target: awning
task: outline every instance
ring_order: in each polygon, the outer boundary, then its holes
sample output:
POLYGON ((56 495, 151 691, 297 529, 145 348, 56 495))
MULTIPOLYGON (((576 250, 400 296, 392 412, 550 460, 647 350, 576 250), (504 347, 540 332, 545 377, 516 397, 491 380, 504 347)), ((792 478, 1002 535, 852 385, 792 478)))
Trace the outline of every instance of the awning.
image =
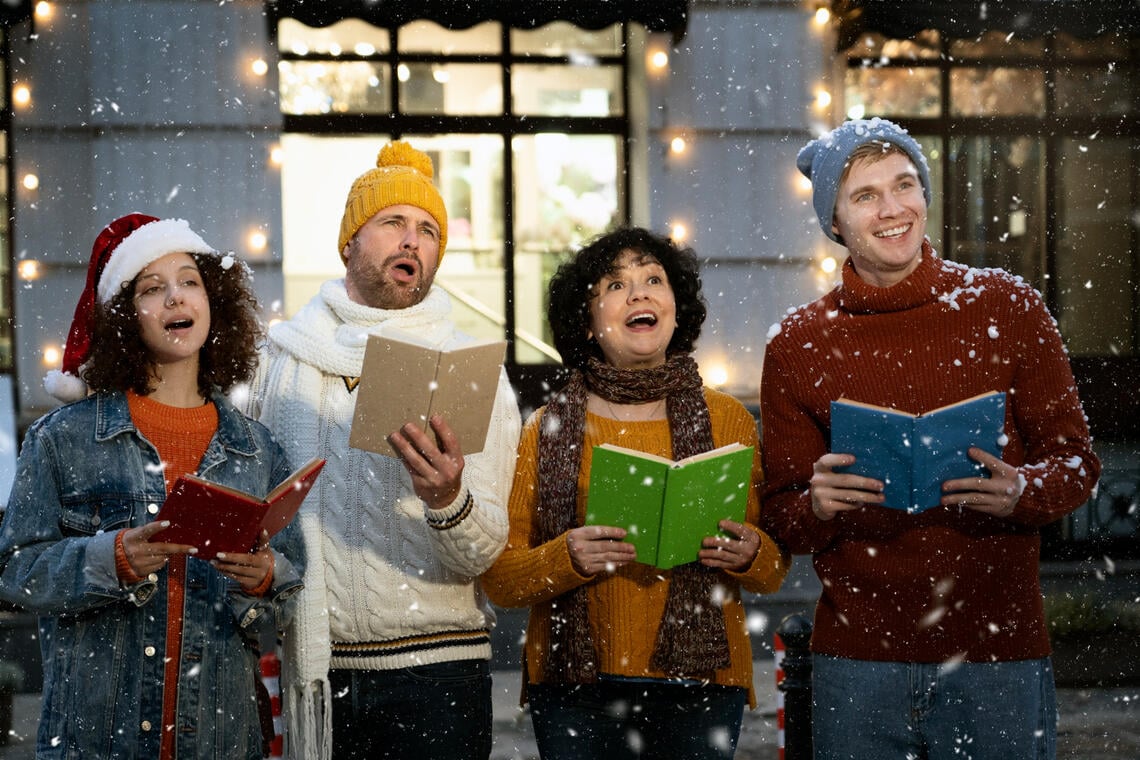
POLYGON ((266 0, 266 9, 272 32, 281 18, 292 18, 308 26, 321 27, 330 25, 347 18, 357 18, 379 27, 391 28, 416 20, 429 20, 451 29, 465 29, 485 21, 499 21, 513 28, 533 29, 555 21, 566 21, 583 28, 595 30, 620 22, 637 22, 654 32, 670 32, 677 42, 685 35, 689 0, 419 0, 413 3, 406 0, 266 0))
POLYGON ((934 29, 950 38, 971 39, 990 31, 1001 31, 1026 40, 1054 32, 1064 32, 1083 38, 1093 38, 1118 30, 1133 36, 1140 33, 1140 5, 1134 0, 985 0, 979 3, 962 0, 832 0, 832 11, 839 21, 838 50, 847 50, 863 33, 878 32, 889 38, 906 39, 923 30, 934 29))
POLYGON ((31 0, 0 0, 0 26, 6 28, 23 21, 31 18, 33 9, 31 0))

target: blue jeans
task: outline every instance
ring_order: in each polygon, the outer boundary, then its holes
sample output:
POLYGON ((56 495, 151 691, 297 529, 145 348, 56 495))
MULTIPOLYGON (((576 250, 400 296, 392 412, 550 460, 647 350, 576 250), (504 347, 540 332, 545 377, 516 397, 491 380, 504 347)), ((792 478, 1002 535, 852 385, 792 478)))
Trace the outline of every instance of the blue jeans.
POLYGON ((1057 709, 1052 667, 1050 659, 986 663, 947 664, 863 661, 816 654, 813 658, 813 737, 816 760, 866 760, 871 757, 910 760, 1051 760, 1055 759, 1057 709))
POLYGON ((733 757, 739 736, 747 695, 744 688, 640 679, 601 678, 598 683, 573 686, 542 684, 528 684, 531 715, 540 756, 544 760, 624 760, 631 757, 646 760, 720 760, 733 757))
POLYGON ((492 746, 491 678, 488 661, 466 660, 434 664, 389 671, 338 669, 329 672, 332 695, 333 755, 338 760, 388 758, 487 760, 492 746))

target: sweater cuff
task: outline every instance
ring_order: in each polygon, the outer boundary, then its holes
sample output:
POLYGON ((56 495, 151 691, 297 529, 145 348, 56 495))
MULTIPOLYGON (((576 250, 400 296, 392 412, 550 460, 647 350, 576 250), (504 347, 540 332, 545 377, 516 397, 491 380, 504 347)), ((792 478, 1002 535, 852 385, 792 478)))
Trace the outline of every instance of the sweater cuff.
POLYGON ((470 489, 465 487, 458 498, 449 506, 440 510, 434 510, 425 507, 427 526, 437 530, 446 530, 459 524, 469 515, 474 506, 474 499, 470 489))
POLYGON ((116 571, 120 583, 126 586, 132 586, 142 582, 145 579, 135 573, 126 555, 123 543, 123 536, 126 530, 120 530, 116 536, 114 546, 116 571))
POLYGON ((255 588, 245 593, 254 597, 263 597, 271 590, 274 578, 275 562, 275 558, 273 552, 269 552, 270 562, 270 567, 263 581, 255 588))

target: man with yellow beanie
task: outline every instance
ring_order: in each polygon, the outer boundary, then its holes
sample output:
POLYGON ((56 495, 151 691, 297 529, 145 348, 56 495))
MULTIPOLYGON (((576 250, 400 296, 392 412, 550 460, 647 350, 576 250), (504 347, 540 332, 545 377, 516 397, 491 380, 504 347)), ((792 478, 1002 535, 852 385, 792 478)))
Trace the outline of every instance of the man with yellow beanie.
POLYGON ((248 413, 267 424, 295 462, 318 456, 328 459, 320 486, 310 493, 299 515, 307 553, 305 583, 294 624, 285 632, 282 686, 286 756, 297 759, 441 757, 486 760, 491 750, 490 632, 495 617, 477 581, 506 545, 507 506, 520 427, 518 405, 503 372, 484 451, 464 456, 445 418, 432 418, 433 437, 409 425, 391 437, 400 459, 349 448, 348 441, 367 336, 394 328, 444 349, 472 341, 454 327, 448 295, 433 282, 447 245, 447 207, 434 185, 432 159, 402 140, 383 146, 374 168, 357 178, 349 191, 337 243, 346 271, 344 277, 323 283, 319 292, 293 319, 273 327, 248 399, 248 413))

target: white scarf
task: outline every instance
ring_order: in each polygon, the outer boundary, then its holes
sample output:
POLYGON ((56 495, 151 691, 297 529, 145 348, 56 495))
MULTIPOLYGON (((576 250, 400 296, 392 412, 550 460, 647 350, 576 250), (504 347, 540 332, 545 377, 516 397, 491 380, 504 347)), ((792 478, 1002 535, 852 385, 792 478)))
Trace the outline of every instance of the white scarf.
MULTIPOLYGON (((275 421, 277 436, 298 451, 317 451, 319 443, 319 423, 312 425, 312 406, 321 396, 321 387, 326 377, 356 377, 360 374, 367 337, 392 328, 414 333, 422 339, 441 346, 456 338, 449 296, 438 287, 432 287, 423 302, 404 309, 388 310, 367 307, 349 299, 342 279, 324 282, 319 293, 290 320, 273 326, 269 331, 270 357, 280 352, 292 357, 292 362, 277 361, 269 370, 270 390, 262 400, 261 418, 275 421)), ((284 641, 282 692, 284 702, 286 755, 293 760, 331 760, 332 749, 331 692, 328 679, 331 650, 319 500, 310 497, 297 515, 306 550, 305 588, 299 594, 296 613, 284 641)))
POLYGON ((448 294, 434 285, 422 302, 404 309, 389 310, 373 308, 356 303, 348 297, 343 279, 323 282, 318 297, 312 298, 292 320, 274 325, 269 332, 269 339, 301 362, 312 366, 327 374, 354 377, 360 374, 365 344, 369 335, 382 333, 389 328, 412 332, 431 343, 442 345, 454 336, 454 326, 450 319, 451 305, 448 294))

